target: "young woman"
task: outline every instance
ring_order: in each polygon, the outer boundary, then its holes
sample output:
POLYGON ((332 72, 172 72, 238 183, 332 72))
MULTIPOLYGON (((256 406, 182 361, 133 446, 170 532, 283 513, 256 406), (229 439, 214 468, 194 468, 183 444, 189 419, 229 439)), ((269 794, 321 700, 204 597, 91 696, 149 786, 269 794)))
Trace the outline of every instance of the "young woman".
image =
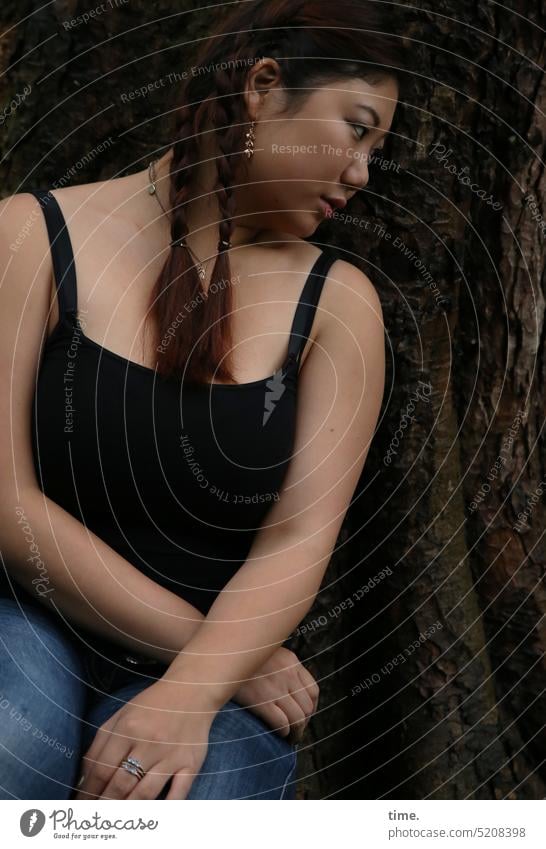
POLYGON ((328 249, 305 241, 323 220, 367 184, 369 158, 387 140, 399 95, 400 42, 370 5, 340 2, 296 2, 243 3, 204 45, 183 87, 172 146, 135 174, 97 183, 17 194, 1 202, 0 381, 1 542, 5 586, 0 605, 0 797, 7 799, 294 798, 297 742, 317 706, 318 684, 284 644, 314 602, 373 437, 384 389, 384 333, 380 301, 369 277, 328 249))

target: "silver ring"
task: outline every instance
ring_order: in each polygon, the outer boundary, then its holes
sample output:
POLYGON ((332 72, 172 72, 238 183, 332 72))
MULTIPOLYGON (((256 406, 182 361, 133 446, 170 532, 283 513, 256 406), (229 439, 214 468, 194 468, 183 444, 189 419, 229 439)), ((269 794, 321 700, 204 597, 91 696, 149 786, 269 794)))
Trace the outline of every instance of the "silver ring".
POLYGON ((121 762, 120 767, 124 769, 141 780, 146 774, 140 761, 132 756, 129 756, 121 762))

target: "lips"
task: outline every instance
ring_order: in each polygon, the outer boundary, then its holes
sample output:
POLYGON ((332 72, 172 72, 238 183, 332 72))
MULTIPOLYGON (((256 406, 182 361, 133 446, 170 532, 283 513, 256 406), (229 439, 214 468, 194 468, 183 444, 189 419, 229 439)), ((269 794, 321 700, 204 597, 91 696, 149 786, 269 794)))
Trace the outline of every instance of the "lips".
POLYGON ((335 208, 342 208, 346 206, 346 200, 342 198, 331 198, 327 196, 320 196, 321 203, 324 213, 327 217, 331 217, 335 208))
POLYGON ((324 217, 331 217, 333 214, 333 208, 328 201, 327 201, 321 196, 319 200, 322 212, 324 217))

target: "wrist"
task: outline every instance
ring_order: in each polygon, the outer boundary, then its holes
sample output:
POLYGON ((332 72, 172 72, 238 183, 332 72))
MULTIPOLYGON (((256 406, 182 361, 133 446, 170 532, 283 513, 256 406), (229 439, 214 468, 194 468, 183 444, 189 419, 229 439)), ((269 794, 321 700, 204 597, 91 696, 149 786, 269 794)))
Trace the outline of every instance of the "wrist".
POLYGON ((179 659, 177 663, 173 662, 161 677, 161 681, 166 685, 177 701, 191 709, 217 712, 231 696, 226 695, 224 687, 214 682, 208 682, 199 679, 199 677, 191 667, 182 664, 179 659))

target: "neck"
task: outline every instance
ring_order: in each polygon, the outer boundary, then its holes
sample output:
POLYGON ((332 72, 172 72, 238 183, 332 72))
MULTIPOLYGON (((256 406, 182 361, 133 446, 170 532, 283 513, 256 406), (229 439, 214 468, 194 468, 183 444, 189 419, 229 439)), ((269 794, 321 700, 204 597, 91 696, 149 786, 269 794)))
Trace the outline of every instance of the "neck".
MULTIPOLYGON (((193 199, 186 204, 186 220, 188 227, 188 235, 185 242, 192 250, 199 261, 204 262, 209 258, 216 255, 219 238, 218 220, 220 215, 215 194, 211 191, 207 192, 200 187, 193 192, 193 199)), ((172 156, 172 151, 170 151, 154 163, 154 169, 156 193, 163 207, 168 210, 170 205, 169 197, 170 163, 172 156)), ((235 224, 230 239, 232 248, 259 243, 260 239, 269 231, 262 228, 253 228, 235 224)), ((150 188, 148 170, 146 170, 146 189, 150 188)), ((158 211, 161 211, 159 203, 157 205, 158 211)))

